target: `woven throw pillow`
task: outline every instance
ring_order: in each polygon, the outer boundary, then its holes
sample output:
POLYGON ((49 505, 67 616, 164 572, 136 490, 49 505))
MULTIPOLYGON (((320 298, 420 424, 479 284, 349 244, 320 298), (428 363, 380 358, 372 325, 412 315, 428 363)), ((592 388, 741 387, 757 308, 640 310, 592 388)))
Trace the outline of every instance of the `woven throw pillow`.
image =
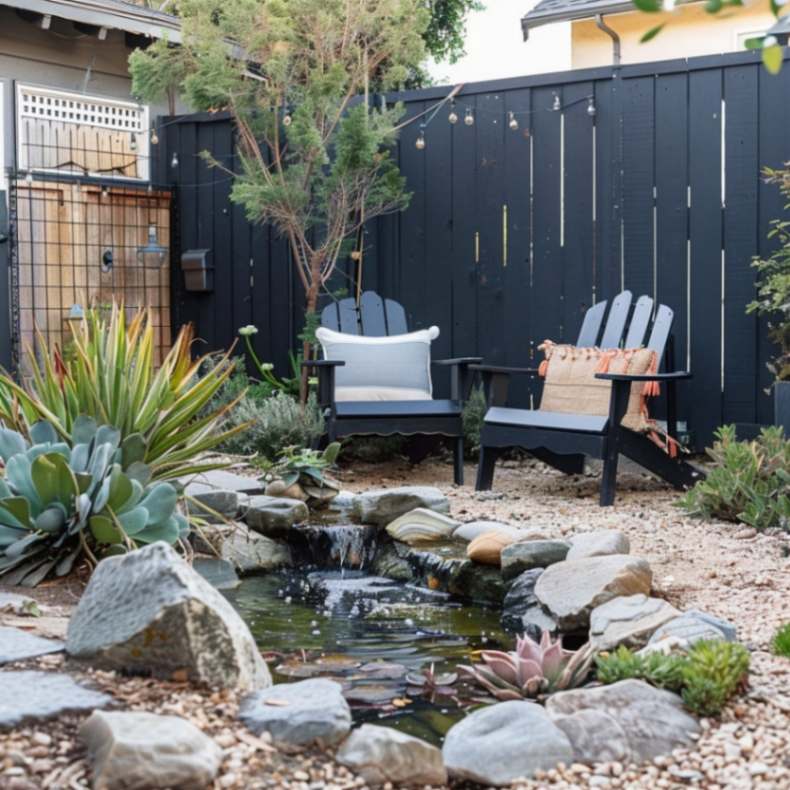
POLYGON ((440 330, 436 327, 399 335, 376 337, 362 336, 340 333, 323 327, 316 330, 316 336, 322 347, 324 358, 328 360, 342 360, 346 365, 336 368, 336 396, 338 400, 411 400, 432 398, 431 365, 431 342, 438 337, 440 330), (371 388, 376 390, 376 397, 370 397, 371 388))
MULTIPOLYGON (((596 373, 607 372, 634 375, 642 375, 656 371, 657 360, 655 352, 649 349, 621 349, 605 350, 556 344, 546 340, 539 348, 547 355, 539 370, 545 378, 540 410, 554 412, 605 416, 609 413, 611 382, 595 378, 596 373)), ((628 408, 621 424, 635 431, 647 431, 653 427, 648 418, 645 401, 646 395, 655 394, 655 388, 640 382, 634 382, 631 386, 628 408)))

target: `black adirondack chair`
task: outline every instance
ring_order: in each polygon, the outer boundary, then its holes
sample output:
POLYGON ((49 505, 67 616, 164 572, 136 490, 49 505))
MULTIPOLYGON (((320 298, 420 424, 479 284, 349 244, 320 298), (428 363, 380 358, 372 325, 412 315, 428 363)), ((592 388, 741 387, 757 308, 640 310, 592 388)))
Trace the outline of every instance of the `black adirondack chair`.
MULTIPOLYGON (((464 451, 462 417, 463 405, 468 396, 473 376, 470 372, 470 365, 481 361, 480 356, 435 361, 431 363, 450 368, 450 399, 369 401, 337 401, 335 397, 335 369, 346 364, 343 360, 320 360, 304 363, 318 372, 318 399, 325 416, 329 441, 352 435, 442 435, 450 438, 453 444, 455 484, 463 485, 463 457, 464 451)), ((405 310, 400 304, 390 299, 382 299, 376 292, 369 291, 362 293, 359 306, 352 297, 329 304, 321 313, 322 326, 338 332, 375 337, 403 334, 408 332, 405 310)))
MULTIPOLYGON (((665 305, 658 306, 648 339, 644 343, 653 314, 653 300, 646 295, 639 298, 628 321, 632 297, 631 292, 625 291, 614 298, 599 346, 605 350, 619 347, 627 324, 624 347, 633 348, 644 345, 654 351, 670 372, 642 375, 602 373, 596 376, 612 382, 609 412, 606 416, 563 413, 506 407, 509 376, 516 374, 537 375, 537 369, 476 365, 470 366, 482 374, 490 404, 481 433, 481 447, 476 486, 478 490, 491 489, 496 459, 504 448, 519 447, 563 472, 573 474, 583 472, 585 455, 603 460, 603 472, 600 490, 600 505, 605 506, 614 504, 618 459, 621 453, 681 490, 692 485, 702 476, 699 471, 679 458, 672 458, 646 436, 621 426, 621 421, 627 410, 632 382, 658 381, 664 383, 667 402, 667 433, 672 437, 677 436, 676 381, 691 378, 691 373, 670 371, 674 364, 671 337, 673 311, 665 305)), ((587 310, 576 346, 595 346, 606 305, 603 301, 587 310)))

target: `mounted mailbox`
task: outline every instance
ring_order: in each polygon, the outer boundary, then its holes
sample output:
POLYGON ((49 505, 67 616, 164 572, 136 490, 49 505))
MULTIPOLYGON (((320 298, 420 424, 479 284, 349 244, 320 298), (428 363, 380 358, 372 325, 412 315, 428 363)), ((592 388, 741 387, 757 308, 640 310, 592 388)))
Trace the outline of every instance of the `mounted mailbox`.
POLYGON ((209 261, 210 249, 198 249, 194 250, 188 250, 181 255, 181 268, 184 274, 185 289, 190 292, 212 292, 214 287, 214 267, 209 261))

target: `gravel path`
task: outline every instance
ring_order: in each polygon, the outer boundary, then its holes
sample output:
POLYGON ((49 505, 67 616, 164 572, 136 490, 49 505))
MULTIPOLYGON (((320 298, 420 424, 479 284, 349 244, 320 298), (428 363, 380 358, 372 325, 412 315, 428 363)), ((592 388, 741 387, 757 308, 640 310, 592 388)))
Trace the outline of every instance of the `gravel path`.
MULTIPOLYGON (((517 787, 730 788, 790 788, 790 661, 769 654, 769 642, 777 626, 790 618, 790 535, 760 535, 730 524, 705 523, 686 518, 674 505, 674 493, 638 474, 622 474, 617 505, 605 509, 597 508, 597 479, 592 477, 566 478, 538 464, 506 462, 496 477, 496 493, 475 494, 470 485, 460 489, 451 485, 451 466, 431 461, 414 468, 397 461, 386 465, 356 465, 338 475, 346 488, 356 491, 377 487, 410 484, 438 485, 449 494, 453 515, 463 521, 486 517, 529 527, 539 525, 561 535, 601 528, 617 528, 630 536, 632 553, 646 557, 653 567, 655 592, 681 608, 698 607, 737 623, 740 638, 752 651, 752 690, 727 708, 720 720, 703 721, 703 732, 694 751, 681 751, 646 765, 566 766, 517 787)), ((181 684, 118 677, 112 673, 94 672, 80 675, 114 695, 125 708, 183 715, 214 737, 226 752, 217 788, 277 788, 307 790, 364 787, 364 783, 319 751, 293 756, 277 752, 265 739, 253 737, 235 719, 237 700, 233 693, 209 694, 181 684)), ((82 717, 71 716, 52 722, 0 735, 0 789, 29 790, 36 788, 89 788, 89 768, 76 734, 82 717)), ((73 584, 61 589, 49 585, 34 594, 59 614, 65 614, 76 597, 73 584)), ((61 669, 63 656, 48 656, 26 665, 61 669)), ((467 466, 467 481, 474 480, 474 467, 467 466)))

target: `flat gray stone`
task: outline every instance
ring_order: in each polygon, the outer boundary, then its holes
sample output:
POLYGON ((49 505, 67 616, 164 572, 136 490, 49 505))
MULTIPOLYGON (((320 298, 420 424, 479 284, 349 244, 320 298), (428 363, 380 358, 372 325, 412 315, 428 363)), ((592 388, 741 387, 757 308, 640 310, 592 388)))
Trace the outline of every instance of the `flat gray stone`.
POLYGON ((619 531, 610 529, 576 534, 568 538, 571 546, 566 559, 572 560, 595 556, 603 556, 617 554, 630 554, 630 542, 626 535, 619 531))
POLYGON ((187 505, 190 515, 198 516, 210 523, 222 523, 224 519, 235 519, 239 509, 239 491, 224 489, 207 489, 189 495, 193 501, 187 500, 187 505))
POLYGON ((341 746, 336 755, 337 762, 348 767, 371 785, 380 785, 390 782, 397 786, 406 785, 447 785, 447 775, 440 750, 420 739, 391 728, 364 724, 351 733, 341 746))
POLYGON ((474 782, 487 786, 506 786, 521 778, 531 778, 536 771, 554 768, 559 761, 569 765, 573 758, 573 750, 567 736, 551 720, 542 706, 528 701, 506 701, 475 710, 447 731, 442 752, 446 769, 451 777, 474 782))
POLYGON ((544 568, 564 560, 568 552, 570 545, 567 541, 550 539, 544 540, 536 540, 520 541, 506 546, 501 553, 501 569, 504 579, 512 579, 527 570, 534 568, 544 568))
MULTIPOLYGON (((648 647, 669 639, 677 641, 687 647, 701 641, 727 640, 727 635, 708 618, 703 619, 693 612, 686 612, 666 622, 654 632, 648 642, 648 647)), ((734 627, 730 623, 729 633, 733 633, 734 627)))
POLYGON ((665 600, 641 594, 617 597, 593 609, 590 615, 590 640, 597 649, 603 651, 612 649, 621 644, 631 647, 641 647, 645 645, 653 633, 661 626, 679 615, 679 611, 665 600))
POLYGON ((80 727, 79 736, 87 748, 93 771, 94 787, 118 790, 147 790, 157 788, 179 788, 185 790, 205 787, 212 783, 218 772, 222 757, 222 750, 215 742, 189 721, 176 716, 160 715, 144 712, 113 712, 95 711, 80 727))
POLYGON ((211 491, 224 490, 247 494, 263 493, 263 485, 259 479, 235 474, 226 470, 211 470, 196 476, 191 476, 181 481, 185 484, 185 493, 189 496, 193 496, 211 491))
POLYGON ((64 649, 64 645, 61 641, 46 639, 18 628, 6 627, 0 627, 0 665, 12 662, 19 661, 51 653, 59 652, 64 649))
POLYGON ((33 598, 23 595, 6 592, 0 592, 0 614, 10 614, 20 616, 28 616, 39 617, 46 608, 38 604, 33 598))
POLYGON ((268 669, 247 626, 227 600, 180 557, 170 545, 158 542, 121 556, 106 558, 98 564, 70 620, 65 650, 73 657, 90 662, 92 666, 168 678, 176 671, 185 672, 191 681, 210 686, 248 691, 270 685, 271 681, 268 669))
POLYGON ((604 686, 561 692, 551 695, 546 701, 546 711, 555 723, 571 738, 577 737, 574 749, 591 762, 607 760, 613 745, 618 752, 623 750, 623 733, 626 737, 628 753, 624 760, 628 762, 639 762, 667 754, 678 748, 690 746, 695 742, 691 736, 700 732, 697 720, 686 711, 679 696, 668 691, 655 688, 642 681, 630 679, 604 686), (600 715, 596 720, 597 732, 592 734, 587 730, 591 723, 586 715, 569 723, 564 717, 575 718, 582 712, 591 710, 608 717, 615 723, 608 724, 600 715))
POLYGON ((292 565, 291 551, 287 544, 273 540, 251 530, 240 521, 228 524, 206 525, 201 528, 200 533, 193 533, 193 544, 196 550, 205 553, 216 553, 224 560, 232 564, 236 571, 241 574, 252 573, 258 571, 268 571, 292 565))
MULTIPOLYGON (((511 537, 515 540, 524 539, 527 531, 521 530, 514 526, 494 521, 478 520, 462 524, 455 529, 452 536, 456 539, 470 542, 481 535, 496 532, 511 537)), ((545 538, 547 536, 536 530, 534 532, 536 537, 545 538)))
POLYGON ((302 523, 309 518, 309 510, 306 504, 299 500, 260 495, 250 497, 243 517, 247 525, 253 530, 269 538, 280 538, 285 537, 294 525, 302 523))
POLYGON ((299 749, 311 745, 329 746, 336 745, 346 737, 351 727, 351 712, 342 692, 342 686, 334 681, 324 678, 314 678, 298 682, 280 684, 246 696, 242 701, 238 716, 246 726, 257 735, 266 732, 270 733, 274 742, 283 748, 299 749))
POLYGON ((715 616, 698 609, 690 609, 683 612, 683 616, 691 616, 716 628, 723 633, 725 640, 733 642, 737 640, 737 628, 732 622, 715 616))
POLYGON ((64 713, 91 710, 109 705, 112 701, 111 697, 77 683, 67 674, 36 671, 2 671, 0 675, 0 729, 7 729, 15 727, 24 722, 50 718, 64 713))
POLYGON ((652 573, 648 563, 643 559, 629 555, 608 555, 561 562, 549 566, 540 577, 534 590, 538 600, 557 623, 562 631, 588 627, 590 613, 596 607, 616 597, 640 593, 649 594, 652 580, 652 573))
POLYGON ((570 741, 574 751, 574 762, 590 763, 603 762, 628 762, 632 753, 627 734, 615 718, 603 711, 592 708, 582 709, 571 715, 557 717, 552 720, 566 735, 570 741))
POLYGON ((232 563, 224 559, 213 557, 195 557, 192 563, 193 569, 216 589, 221 590, 234 589, 240 585, 241 581, 236 572, 232 563))
POLYGON ((371 490, 357 495, 353 501, 353 513, 362 523, 380 526, 385 526, 400 516, 417 508, 426 508, 441 513, 449 513, 449 500, 438 488, 422 486, 404 486, 388 489, 371 490))

